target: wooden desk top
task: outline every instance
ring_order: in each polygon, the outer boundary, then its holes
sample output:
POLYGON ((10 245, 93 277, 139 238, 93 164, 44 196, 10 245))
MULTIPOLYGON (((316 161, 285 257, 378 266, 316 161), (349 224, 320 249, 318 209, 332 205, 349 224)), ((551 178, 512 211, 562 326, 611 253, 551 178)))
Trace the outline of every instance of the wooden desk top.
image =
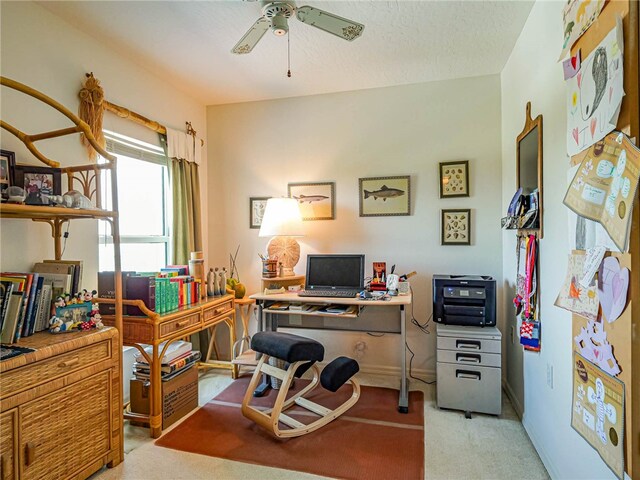
POLYGON ((366 306, 395 306, 410 305, 412 302, 412 295, 394 296, 387 300, 366 300, 358 298, 330 297, 302 297, 293 291, 289 293, 264 295, 260 293, 252 294, 249 298, 256 300, 267 301, 279 301, 304 303, 327 304, 353 305, 366 306))

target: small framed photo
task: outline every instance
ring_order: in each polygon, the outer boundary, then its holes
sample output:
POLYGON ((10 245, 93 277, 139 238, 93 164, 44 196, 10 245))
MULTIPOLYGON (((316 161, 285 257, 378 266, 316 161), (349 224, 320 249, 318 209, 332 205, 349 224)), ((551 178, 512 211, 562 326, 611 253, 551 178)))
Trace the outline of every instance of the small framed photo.
POLYGON ((4 150, 0 150, 0 194, 4 195, 5 190, 10 186, 15 184, 14 183, 15 153, 10 151, 4 150))
POLYGON ((261 226, 264 214, 266 208, 267 200, 272 197, 251 197, 249 206, 250 210, 250 229, 259 229, 261 226))
POLYGON ((447 162, 439 163, 440 194, 440 198, 457 197, 469 197, 469 184, 468 161, 457 161, 455 162, 447 162))
POLYGON ((64 307, 56 307, 56 316, 64 322, 71 322, 76 323, 89 321, 91 316, 92 302, 83 302, 81 303, 72 304, 64 307))
POLYGON ((470 209, 443 209, 441 212, 441 245, 471 245, 471 222, 470 209))
POLYGON ((57 168, 53 168, 27 165, 15 165, 14 173, 15 181, 15 185, 24 188, 26 196, 25 204, 38 205, 45 204, 41 199, 41 194, 54 195, 61 195, 61 170, 57 168))
POLYGON ((315 183, 288 183, 288 197, 297 199, 300 209, 301 215, 303 220, 331 220, 335 219, 335 182, 319 182, 315 183))
POLYGON ((359 178, 359 213, 361 217, 374 216, 397 216, 410 215, 410 176, 394 176, 390 177, 359 178))

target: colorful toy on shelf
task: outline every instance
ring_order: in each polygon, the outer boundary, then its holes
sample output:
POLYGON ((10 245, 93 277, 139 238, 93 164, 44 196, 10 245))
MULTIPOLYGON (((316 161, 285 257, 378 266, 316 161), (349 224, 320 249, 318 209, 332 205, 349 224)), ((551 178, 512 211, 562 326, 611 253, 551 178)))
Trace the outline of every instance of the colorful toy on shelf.
POLYGON ((97 293, 96 290, 89 291, 83 288, 74 298, 67 294, 57 297, 55 302, 56 312, 51 318, 49 322, 49 329, 50 333, 62 333, 81 330, 85 331, 93 329, 100 329, 104 327, 99 310, 99 304, 91 302, 97 293))

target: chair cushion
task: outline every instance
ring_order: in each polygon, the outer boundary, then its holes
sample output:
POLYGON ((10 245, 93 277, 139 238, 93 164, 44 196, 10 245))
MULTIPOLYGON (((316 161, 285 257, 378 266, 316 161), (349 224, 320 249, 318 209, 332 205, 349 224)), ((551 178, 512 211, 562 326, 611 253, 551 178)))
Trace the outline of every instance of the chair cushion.
POLYGON ((359 371, 359 365, 356 360, 342 356, 335 359, 324 368, 321 374, 321 383, 324 388, 332 392, 336 392, 343 384, 359 371))
POLYGON ((318 361, 322 361, 324 356, 324 349, 323 345, 314 340, 296 335, 278 332, 258 332, 252 337, 251 344, 251 348, 257 352, 266 354, 273 357, 292 363, 305 360, 313 362, 318 361))

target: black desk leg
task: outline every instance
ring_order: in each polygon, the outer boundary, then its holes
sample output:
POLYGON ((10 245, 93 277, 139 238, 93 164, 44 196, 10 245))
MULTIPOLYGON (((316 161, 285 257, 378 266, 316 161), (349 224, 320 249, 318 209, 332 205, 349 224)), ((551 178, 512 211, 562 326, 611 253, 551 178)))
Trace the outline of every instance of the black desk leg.
MULTIPOLYGON (((268 375, 263 373, 262 377, 262 381, 259 386, 255 389, 253 393, 253 397, 261 397, 267 394, 271 386, 268 375)), ((263 310, 264 308, 264 300, 257 301, 258 309, 258 318, 260 319, 258 327, 260 332, 265 330, 266 324, 266 314, 263 310)), ((276 329, 274 329, 272 324, 270 330, 275 331, 277 328, 277 322, 276 325, 276 329)))

